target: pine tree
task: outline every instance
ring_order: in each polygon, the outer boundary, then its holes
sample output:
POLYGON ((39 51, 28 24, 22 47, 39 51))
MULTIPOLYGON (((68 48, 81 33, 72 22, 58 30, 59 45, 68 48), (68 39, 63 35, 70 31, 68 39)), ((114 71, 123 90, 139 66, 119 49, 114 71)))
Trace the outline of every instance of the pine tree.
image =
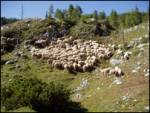
POLYGON ((68 15, 67 15, 70 20, 74 19, 73 18, 73 15, 74 7, 71 3, 69 6, 68 13, 68 15))
POLYGON ((54 13, 53 5, 50 5, 48 15, 49 18, 52 18, 54 13))
POLYGON ((48 18, 48 14, 46 10, 46 13, 45 18, 47 19, 48 18))
POLYGON ((55 14, 55 18, 60 19, 58 20, 63 20, 64 18, 63 12, 59 9, 57 9, 55 14))
POLYGON ((104 11, 98 13, 100 14, 98 15, 100 20, 106 19, 106 15, 104 11))
POLYGON ((93 17, 96 21, 98 18, 98 14, 96 9, 93 14, 93 17))
POLYGON ((77 5, 76 8, 76 9, 79 11, 80 17, 83 12, 81 7, 77 5))
POLYGON ((118 16, 117 12, 114 10, 112 10, 110 16, 109 17, 109 21, 111 25, 115 28, 118 28, 119 25, 118 16))
POLYGON ((67 10, 63 10, 62 12, 64 16, 64 20, 67 20, 68 14, 67 15, 67 10))

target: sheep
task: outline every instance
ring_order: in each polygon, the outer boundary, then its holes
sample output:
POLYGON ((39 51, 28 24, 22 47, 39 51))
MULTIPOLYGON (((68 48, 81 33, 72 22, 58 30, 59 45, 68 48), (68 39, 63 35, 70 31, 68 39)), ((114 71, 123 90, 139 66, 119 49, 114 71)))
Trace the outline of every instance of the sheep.
POLYGON ((108 68, 100 69, 100 72, 104 75, 109 75, 110 74, 110 70, 113 68, 109 67, 108 68))
POLYGON ((114 76, 119 77, 125 74, 124 73, 119 67, 114 67, 116 68, 107 67, 109 68, 100 69, 100 72, 104 75, 116 75, 114 76))
POLYGON ((127 60, 128 60, 130 55, 133 53, 129 52, 125 52, 124 56, 122 57, 127 60))
POLYGON ((116 77, 120 77, 120 76, 124 75, 124 73, 120 68, 116 67, 115 68, 115 75, 116 77))
POLYGON ((74 41, 73 37, 68 37, 70 38, 58 39, 55 41, 51 41, 51 43, 48 47, 41 49, 36 50, 36 48, 32 49, 34 48, 31 49, 31 53, 34 53, 35 56, 41 56, 38 54, 41 54, 43 59, 49 59, 51 60, 46 62, 56 68, 61 69, 66 69, 70 72, 89 71, 93 70, 99 61, 101 59, 105 58, 109 58, 112 56, 112 52, 102 44, 95 43, 97 42, 95 41, 83 41, 79 39, 75 40, 74 41))

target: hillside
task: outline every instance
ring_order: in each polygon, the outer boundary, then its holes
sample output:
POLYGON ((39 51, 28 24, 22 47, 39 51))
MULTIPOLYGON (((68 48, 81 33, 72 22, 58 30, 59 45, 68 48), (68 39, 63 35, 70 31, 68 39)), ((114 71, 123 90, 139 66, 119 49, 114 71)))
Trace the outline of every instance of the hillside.
MULTIPOLYGON (((14 80, 18 78, 35 78, 45 83, 48 83, 52 81, 61 83, 71 90, 70 100, 74 102, 78 102, 81 104, 80 108, 74 109, 78 111, 83 107, 86 111, 95 112, 99 111, 104 112, 119 111, 123 111, 134 112, 132 111, 143 112, 149 112, 149 22, 146 22, 117 32, 112 29, 111 26, 104 23, 99 23, 98 28, 96 23, 80 23, 77 25, 70 28, 70 26, 66 27, 65 23, 61 24, 56 23, 52 23, 44 20, 26 20, 22 21, 18 21, 12 24, 7 25, 2 27, 1 44, 1 80, 2 88, 6 85, 11 83, 14 80), (117 67, 124 73, 122 75, 118 72, 110 74, 105 71, 103 71, 109 67, 113 70, 117 67), (50 30, 49 35, 53 36, 53 39, 48 40, 45 35, 47 30, 50 30), (97 53, 94 48, 100 49, 97 53), (81 64, 77 65, 80 60, 81 64), (66 59, 62 59, 63 56, 66 59), (77 60, 73 59, 77 58, 77 60)), ((28 106, 20 106, 20 108, 12 109, 7 111, 25 111, 35 111, 28 106)), ((5 106, 2 105, 1 111, 6 111, 5 106)))

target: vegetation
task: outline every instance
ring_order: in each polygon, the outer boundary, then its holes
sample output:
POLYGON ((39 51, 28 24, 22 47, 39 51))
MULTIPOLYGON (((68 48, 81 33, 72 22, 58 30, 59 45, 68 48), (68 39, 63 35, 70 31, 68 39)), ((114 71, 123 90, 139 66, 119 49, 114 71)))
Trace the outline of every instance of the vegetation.
POLYGON ((6 24, 10 24, 15 22, 19 20, 20 19, 12 18, 1 17, 1 26, 6 24))
POLYGON ((29 78, 31 79, 23 78, 19 78, 12 80, 10 83, 3 87, 2 88, 2 106, 3 104, 6 110, 14 109, 18 108, 22 106, 29 106, 33 109, 37 111, 51 111, 56 112, 56 110, 61 111, 65 111, 66 109, 66 105, 69 101, 69 90, 65 89, 63 85, 57 84, 52 82, 49 84, 44 83, 39 80, 35 78, 29 78))
MULTIPOLYGON (((131 58, 126 62, 118 66, 125 71, 125 75, 123 78, 123 83, 119 85, 113 84, 115 77, 113 76, 102 76, 102 74, 96 71, 99 70, 99 66, 96 70, 90 72, 71 74, 64 70, 51 69, 46 62, 41 59, 36 59, 31 57, 29 51, 23 47, 23 43, 21 43, 19 48, 15 48, 10 52, 2 55, 1 72, 2 75, 1 78, 2 85, 1 90, 1 105, 2 111, 12 112, 23 111, 30 111, 45 112, 49 111, 56 112, 63 111, 67 112, 72 111, 74 112, 87 111, 87 110, 93 112, 99 111, 103 112, 110 111, 110 112, 125 111, 133 112, 138 111, 148 111, 143 108, 149 104, 148 79, 144 75, 143 70, 148 68, 148 62, 145 63, 143 62, 148 61, 148 47, 144 46, 144 49, 140 57, 137 57, 141 51, 137 48, 129 49, 132 53, 131 58), (82 95, 80 100, 75 98, 77 93, 73 91, 79 87, 83 79, 87 79, 89 84, 86 89, 82 89, 78 93, 82 95), (6 60, 7 61, 15 58, 14 54, 19 51, 18 50, 23 52, 24 54, 28 56, 28 60, 21 57, 13 64, 5 64, 6 60), (137 61, 142 63, 141 68, 138 73, 134 76, 132 72, 136 65, 137 61), (122 96, 128 96, 128 95, 132 96, 126 101, 122 100, 122 96), (20 67, 16 68, 16 65, 20 65, 20 67)), ((148 33, 148 28, 147 22, 149 17, 148 12, 140 12, 137 7, 133 11, 121 14, 119 14, 114 9, 108 17, 104 11, 100 12, 96 11, 90 14, 83 14, 82 8, 80 6, 76 6, 70 5, 67 10, 62 10, 58 9, 54 13, 52 4, 47 12, 44 20, 31 20, 27 23, 26 20, 19 21, 11 24, 8 29, 2 30, 2 35, 6 38, 19 38, 24 40, 29 39, 36 37, 40 38, 47 32, 51 34, 59 33, 67 29, 68 34, 78 38, 83 38, 83 40, 95 40, 100 43, 106 44, 106 45, 110 44, 121 45, 122 39, 120 35, 119 37, 120 29, 118 28, 127 28, 136 25, 140 24, 145 27, 140 29, 134 30, 128 33, 128 32, 124 34, 126 44, 128 45, 132 39, 136 39, 138 37, 142 37, 148 33), (110 33, 112 28, 119 29, 117 33, 110 33), (103 34, 108 34, 112 38, 102 37, 103 36, 109 36, 103 34)), ((101 60, 99 65, 101 69, 110 66, 109 60, 101 60)), ((142 38, 141 43, 147 43, 150 38, 142 38)), ((122 45, 122 49, 124 49, 122 45)))

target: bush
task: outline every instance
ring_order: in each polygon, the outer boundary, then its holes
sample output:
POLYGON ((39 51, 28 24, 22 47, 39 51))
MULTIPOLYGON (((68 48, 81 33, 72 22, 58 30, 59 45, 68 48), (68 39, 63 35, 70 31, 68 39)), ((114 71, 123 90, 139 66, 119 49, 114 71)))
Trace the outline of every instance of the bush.
POLYGON ((142 43, 148 43, 149 41, 149 37, 142 37, 141 42, 142 43))
POLYGON ((54 83, 52 82, 49 84, 44 83, 39 80, 34 78, 26 79, 28 78, 17 78, 9 83, 9 84, 4 86, 1 91, 1 96, 2 106, 3 106, 7 109, 5 110, 15 109, 24 106, 28 106, 37 111, 43 112, 44 111, 65 111, 67 106, 66 105, 69 100, 69 94, 70 94, 69 90, 65 89, 63 85, 54 83))
POLYGON ((19 38, 21 35, 21 31, 15 28, 12 28, 8 29, 2 30, 2 34, 4 37, 15 38, 19 38))
POLYGON ((140 52, 141 51, 137 48, 134 48, 132 52, 133 54, 133 56, 137 56, 140 52))

